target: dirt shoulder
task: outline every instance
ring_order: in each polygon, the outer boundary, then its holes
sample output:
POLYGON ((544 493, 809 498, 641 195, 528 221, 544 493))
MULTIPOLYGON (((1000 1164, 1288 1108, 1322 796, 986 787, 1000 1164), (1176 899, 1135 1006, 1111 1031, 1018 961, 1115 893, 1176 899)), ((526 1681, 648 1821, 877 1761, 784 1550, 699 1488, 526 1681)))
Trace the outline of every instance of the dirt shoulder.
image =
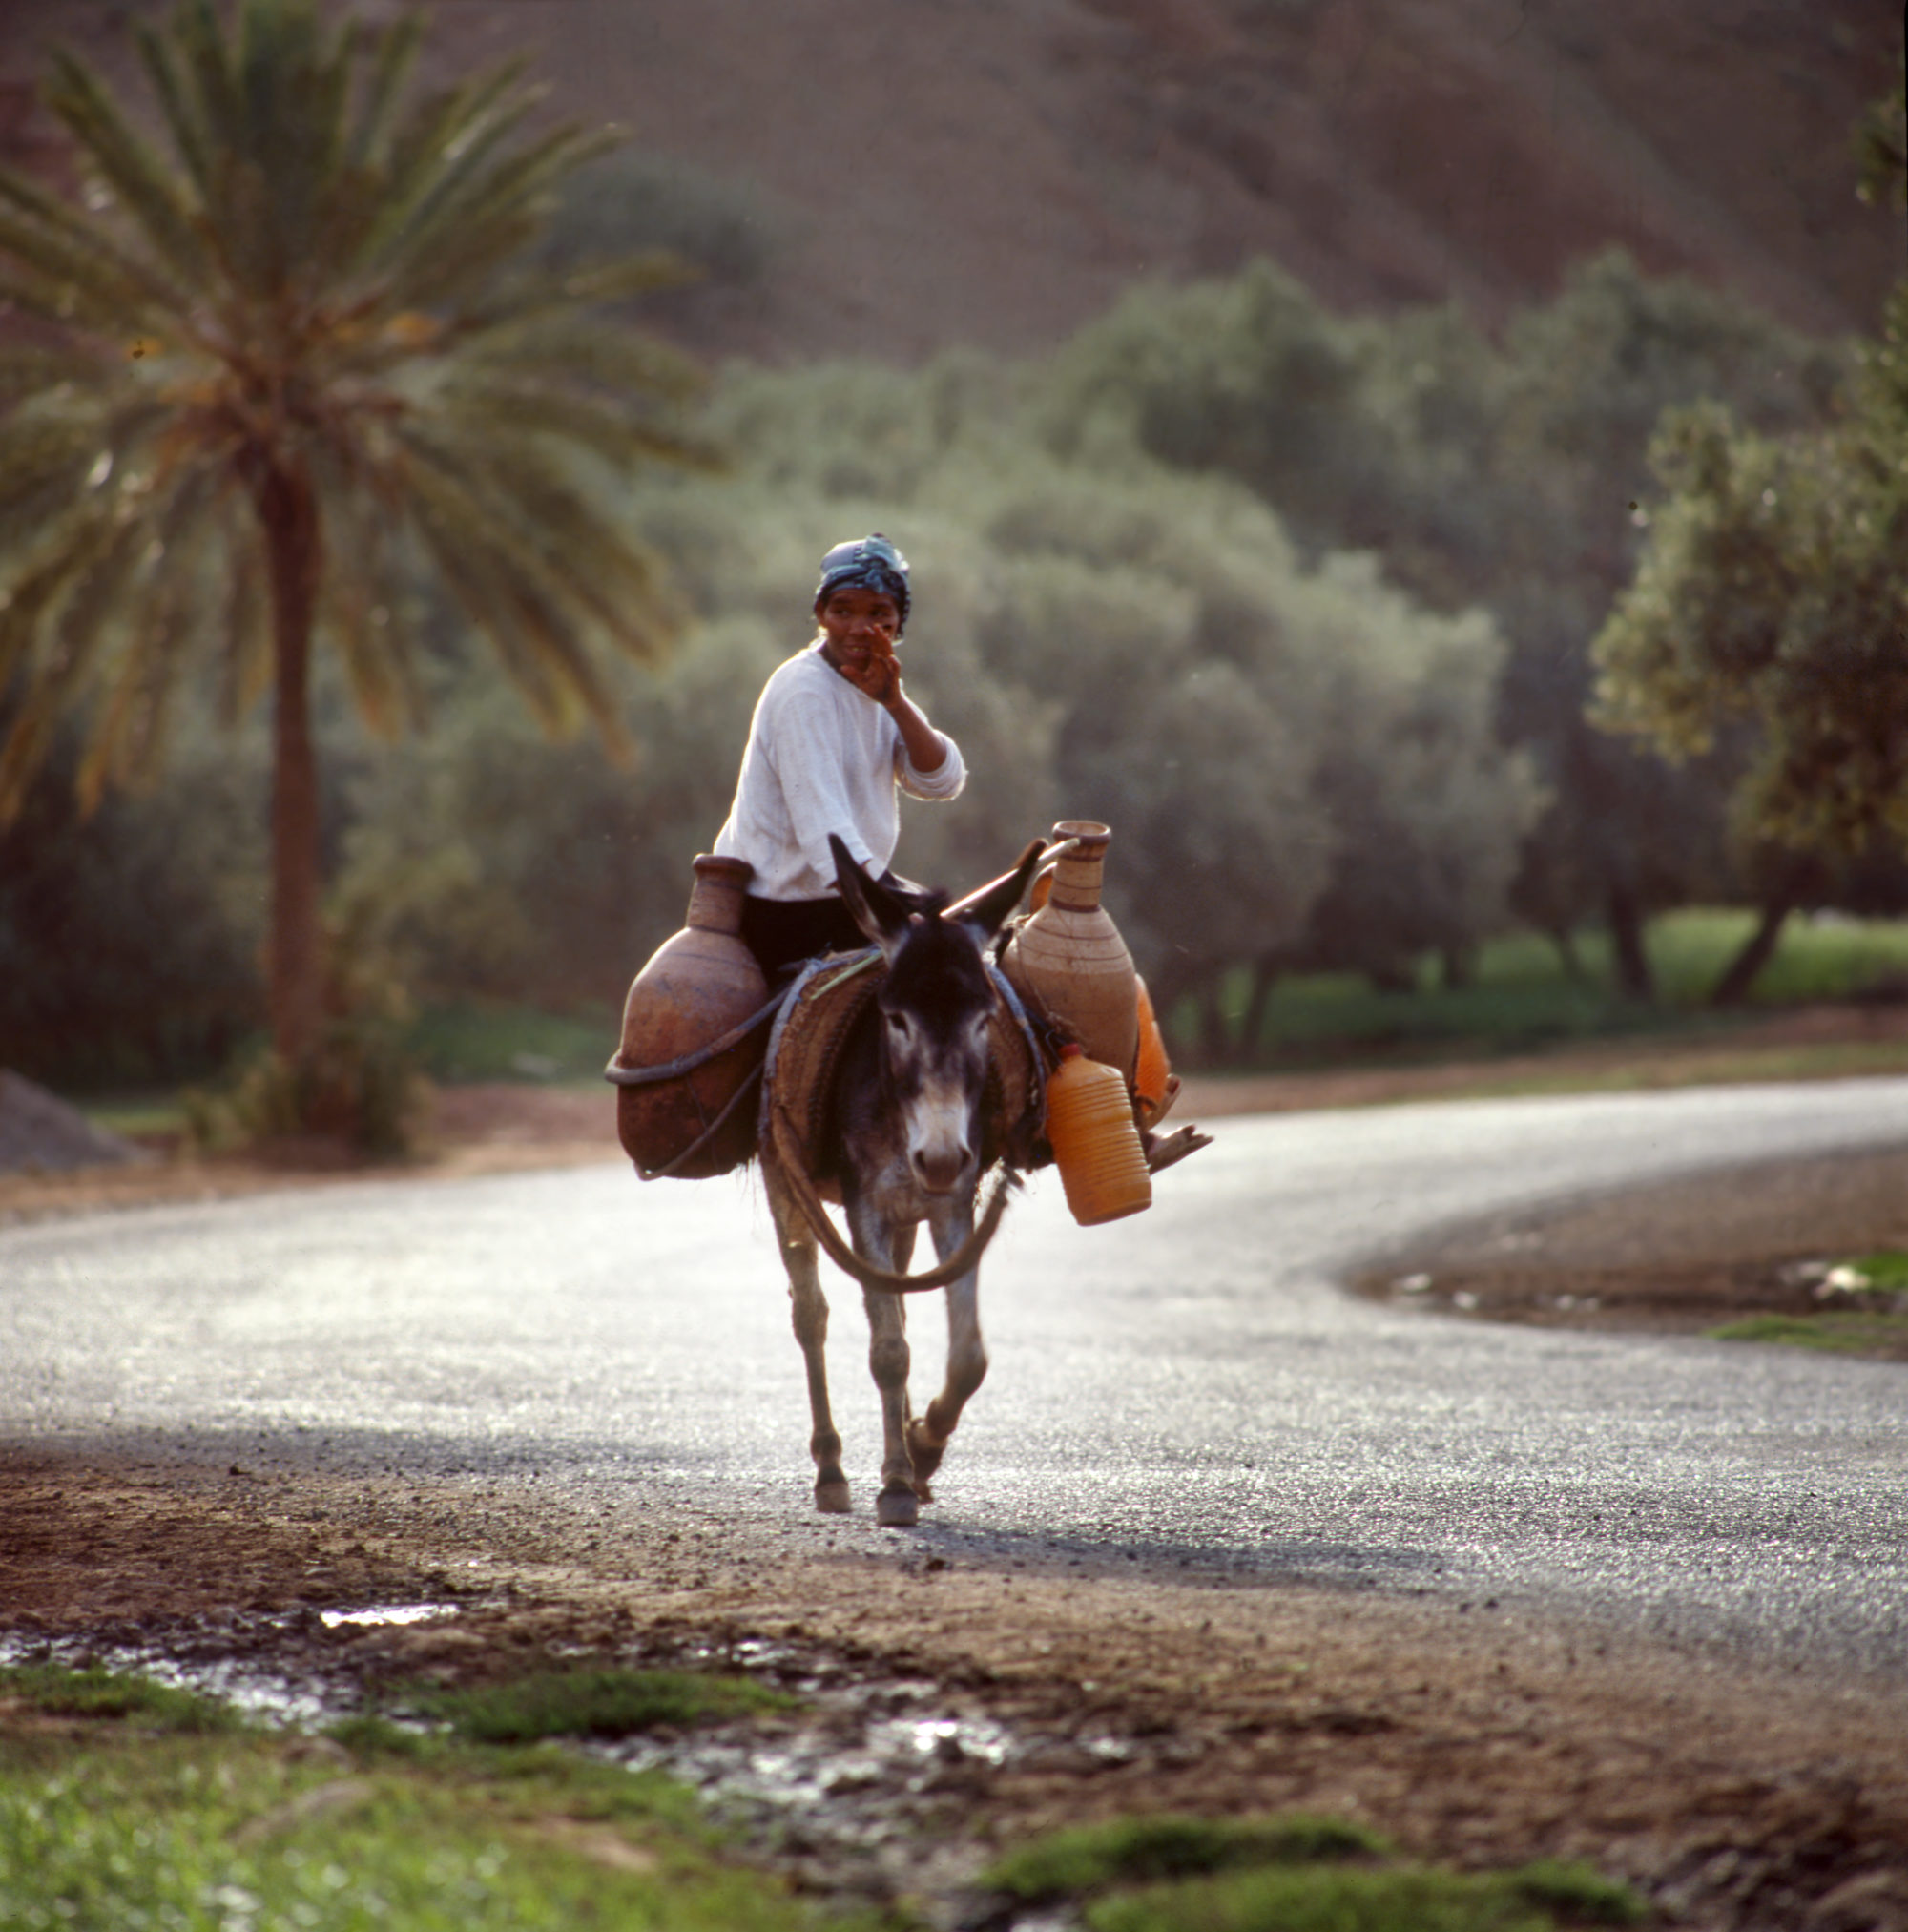
POLYGON ((1880 1250, 1908 1251, 1908 1121, 1903 1147, 1883 1152, 1757 1164, 1639 1189, 1547 1214, 1500 1217, 1415 1248, 1362 1275, 1351 1285, 1366 1297, 1457 1317, 1542 1326, 1700 1334, 1755 1316, 1815 1324, 1846 1353, 1908 1362, 1908 1324, 1899 1297, 1839 1287, 1832 1263, 1880 1250))
MULTIPOLYGON (((1493 1601, 1418 1601, 1154 1568, 1124 1548, 980 1556, 960 1537, 882 1532, 861 1519, 816 1518, 792 1479, 783 1519, 736 1522, 640 1496, 612 1514, 570 1520, 560 1496, 531 1480, 414 1481, 248 1458, 244 1466, 13 1451, 0 1456, 0 1632, 66 1656, 140 1652, 355 1687, 419 1675, 469 1682, 560 1659, 720 1662, 861 1689, 862 1711, 986 1729, 1000 1754, 942 1749, 889 1810, 883 1829, 909 1857, 874 1870, 851 1832, 832 1837, 833 1799, 751 1842, 805 1887, 911 1897, 957 1924, 959 1890, 1001 1844, 1047 1828, 1152 1811, 1240 1816, 1292 1808, 1360 1818, 1421 1856, 1491 1868, 1541 1857, 1586 1859, 1640 1885, 1677 1924, 1876 1932, 1902 1922, 1841 1908, 1908 1899, 1908 1694, 1899 1684, 1828 1683, 1708 1652, 1620 1641, 1607 1631, 1514 1615, 1493 1601), (378 1603, 445 1605, 437 1621, 402 1628, 327 1625, 325 1610, 378 1603)), ((802 1723, 852 1758, 863 1732, 837 1706, 802 1723)))

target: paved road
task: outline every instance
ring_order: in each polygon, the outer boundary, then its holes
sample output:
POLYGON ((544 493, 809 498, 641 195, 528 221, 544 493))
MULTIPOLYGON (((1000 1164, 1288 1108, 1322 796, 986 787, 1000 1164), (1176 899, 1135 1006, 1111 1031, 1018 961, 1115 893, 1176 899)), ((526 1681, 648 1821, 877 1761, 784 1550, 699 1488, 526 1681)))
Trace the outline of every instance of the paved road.
MULTIPOLYGON (((1738 1160, 1908 1141, 1908 1081, 1893 1079, 1628 1096, 1431 1106, 1222 1122, 1216 1146, 1163 1178, 1152 1213, 1101 1231, 1073 1228, 1050 1175, 1012 1213, 983 1277, 993 1372, 954 1445, 926 1536, 941 1549, 1132 1552, 1135 1561, 1590 1612, 1679 1637, 1723 1641, 1811 1666, 1908 1673, 1908 1378, 1900 1368, 1739 1346, 1492 1327, 1354 1302, 1330 1284, 1358 1256, 1462 1217, 1738 1160)), ((807 1507, 806 1407, 764 1208, 741 1179, 642 1188, 620 1166, 458 1183, 380 1183, 0 1231, 0 1444, 56 1439, 205 1455, 303 1455, 326 1468, 525 1474, 612 1503, 638 1496, 774 1522, 807 1507)), ((849 1468, 866 1522, 880 1445, 857 1295, 838 1276, 832 1366, 849 1468)), ((918 1398, 939 1371, 938 1297, 915 1313, 918 1398)))

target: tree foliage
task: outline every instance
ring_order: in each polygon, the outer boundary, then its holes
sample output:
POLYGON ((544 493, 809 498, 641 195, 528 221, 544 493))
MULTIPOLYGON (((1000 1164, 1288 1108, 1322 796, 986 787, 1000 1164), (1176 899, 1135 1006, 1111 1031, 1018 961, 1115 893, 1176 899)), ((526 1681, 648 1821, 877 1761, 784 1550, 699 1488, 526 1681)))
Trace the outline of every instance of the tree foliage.
POLYGON ((1723 789, 1707 764, 1679 771, 1593 730, 1584 715, 1593 677, 1587 649, 1642 541, 1632 511, 1648 486, 1648 439, 1662 408, 1711 395, 1729 400, 1772 434, 1812 420, 1832 389, 1836 359, 1732 300, 1683 279, 1649 279, 1619 254, 1581 265, 1552 301, 1524 311, 1495 344, 1453 309, 1412 310, 1388 320, 1334 318, 1290 277, 1260 263, 1223 282, 1136 292, 1056 357, 1044 399, 1044 429, 1056 449, 1084 454, 1125 441, 1177 467, 1234 474, 1275 509, 1307 551, 1371 548, 1398 584, 1441 612, 1485 606, 1509 643, 1497 720, 1504 737, 1532 757, 1550 801, 1527 834, 1512 892, 1522 913, 1561 937, 1588 916, 1609 918, 1634 991, 1648 990, 1640 924, 1651 907, 1742 887, 1724 829, 1723 789))
POLYGON ((1908 282, 1896 290, 1882 337, 1865 347, 1843 421, 1828 432, 1781 440, 1754 434, 1714 406, 1670 416, 1656 440, 1651 458, 1666 497, 1651 509, 1651 542, 1636 577, 1597 641, 1603 718, 1613 727, 1641 734, 1675 757, 1706 751, 1734 720, 1752 726, 1754 750, 1737 800, 1745 823, 1794 847, 1849 855, 1882 841, 1908 847, 1908 282))
POLYGON ((314 642, 335 650, 359 710, 382 731, 418 722, 426 682, 401 584, 420 566, 449 589, 539 720, 557 729, 588 717, 614 738, 621 710, 598 647, 652 656, 671 628, 656 571, 581 467, 691 456, 669 413, 692 383, 681 360, 595 313, 669 274, 654 258, 546 275, 524 260, 554 186, 605 144, 574 125, 544 126, 514 61, 427 93, 411 85, 424 29, 415 15, 375 28, 305 0, 238 0, 226 20, 209 0, 181 0, 163 24, 134 27, 157 121, 142 125, 77 53, 54 52, 46 96, 73 140, 84 198, 72 202, 21 174, 0 170, 0 297, 30 327, 0 364, 0 690, 10 694, 10 727, 0 749, 0 812, 14 810, 66 717, 84 726, 77 785, 90 803, 111 783, 151 779, 186 684, 212 688, 232 718, 271 690, 274 726, 272 1005, 277 1040, 291 1058, 311 1049, 320 1016, 318 801, 308 700, 314 642))

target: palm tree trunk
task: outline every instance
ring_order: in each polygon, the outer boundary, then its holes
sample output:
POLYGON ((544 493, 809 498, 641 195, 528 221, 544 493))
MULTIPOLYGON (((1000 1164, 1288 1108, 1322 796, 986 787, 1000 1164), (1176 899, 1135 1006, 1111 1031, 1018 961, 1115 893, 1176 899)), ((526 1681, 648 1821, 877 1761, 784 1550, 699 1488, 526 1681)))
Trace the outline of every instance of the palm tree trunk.
POLYGON ((273 875, 268 985, 270 1024, 275 1050, 293 1067, 306 1063, 316 1047, 322 1020, 322 965, 320 916, 321 856, 318 777, 310 717, 309 670, 321 552, 317 500, 305 474, 275 467, 260 477, 254 497, 264 534, 271 594, 274 670, 272 844, 273 875))

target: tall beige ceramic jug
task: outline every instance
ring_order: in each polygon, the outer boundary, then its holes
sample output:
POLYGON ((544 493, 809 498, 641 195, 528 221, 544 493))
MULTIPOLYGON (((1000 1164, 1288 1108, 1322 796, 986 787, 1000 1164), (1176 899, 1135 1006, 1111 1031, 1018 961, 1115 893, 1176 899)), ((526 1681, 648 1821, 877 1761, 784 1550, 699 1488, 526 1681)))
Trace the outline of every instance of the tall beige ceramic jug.
POLYGON ((1055 841, 1074 840, 1074 848, 1057 861, 1047 901, 1014 930, 1001 961, 1003 969, 1021 996, 1063 1025, 1079 1042, 1089 1058, 1115 1069, 1130 1085, 1133 1077, 1138 1041, 1137 985, 1133 963, 1114 923, 1100 903, 1110 828, 1096 821, 1062 821, 1052 828, 1055 841))
MULTIPOLYGON (((653 954, 629 988, 620 1045, 612 1070, 665 1066, 714 1042, 760 1009, 768 998, 768 986, 752 952, 739 935, 743 895, 753 868, 743 860, 703 855, 694 861, 695 878, 684 926, 653 954)), ((672 1166, 716 1120, 765 1055, 766 1028, 758 1028, 736 1045, 687 1074, 651 1085, 618 1085, 618 1135, 625 1150, 646 1175, 667 1167, 676 1178, 702 1178, 728 1172, 750 1158, 756 1144, 756 1109, 745 1096, 708 1145, 678 1167, 672 1166)))

